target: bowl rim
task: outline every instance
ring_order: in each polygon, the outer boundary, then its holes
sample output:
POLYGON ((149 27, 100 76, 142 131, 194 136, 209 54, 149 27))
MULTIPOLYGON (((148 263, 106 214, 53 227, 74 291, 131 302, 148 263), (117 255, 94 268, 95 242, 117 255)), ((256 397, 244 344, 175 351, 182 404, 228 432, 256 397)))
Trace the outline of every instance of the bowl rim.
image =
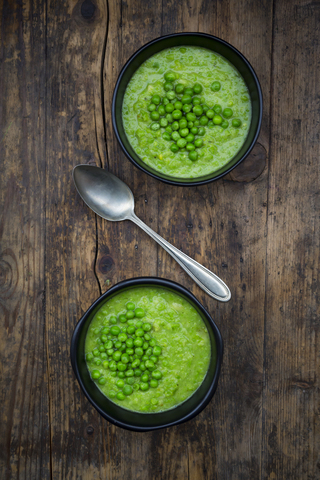
MULTIPOLYGON (((71 341, 70 352, 71 363, 74 373, 82 391, 90 402, 102 417, 115 425, 131 431, 139 431, 139 432, 156 430, 172 426, 183 423, 193 418, 197 415, 205 408, 212 398, 217 388, 221 367, 223 355, 223 340, 220 331, 211 316, 203 306, 191 292, 181 285, 174 281, 157 277, 136 277, 130 279, 124 280, 114 285, 98 298, 94 301, 75 326, 71 341), (117 420, 100 407, 91 397, 87 390, 80 373, 77 361, 77 346, 80 333, 92 311, 106 298, 122 289, 141 285, 146 284, 172 289, 194 302, 199 309, 206 317, 209 322, 215 336, 217 355, 215 373, 209 388, 200 403, 189 412, 180 418, 174 421, 153 426, 139 426, 117 420)), ((164 412, 157 412, 160 414, 164 412)))
POLYGON ((232 45, 221 38, 206 33, 198 32, 181 32, 158 37, 145 44, 132 54, 121 69, 115 86, 112 101, 112 107, 111 111, 112 115, 112 121, 114 132, 122 150, 128 159, 139 169, 150 176, 167 184, 178 186, 197 186, 207 184, 222 178, 239 165, 251 152, 257 140, 260 133, 263 113, 263 99, 261 86, 255 71, 252 66, 243 54, 232 45), (250 71, 254 79, 257 88, 259 107, 259 116, 256 131, 250 146, 237 162, 224 172, 214 177, 204 180, 200 180, 181 182, 174 179, 166 178, 161 177, 160 172, 157 174, 151 172, 138 163, 130 154, 127 150, 118 131, 116 120, 116 100, 120 84, 123 76, 126 70, 129 66, 140 53, 152 45, 165 39, 185 36, 198 36, 212 39, 224 45, 232 50, 236 54, 237 54, 246 65, 250 71))

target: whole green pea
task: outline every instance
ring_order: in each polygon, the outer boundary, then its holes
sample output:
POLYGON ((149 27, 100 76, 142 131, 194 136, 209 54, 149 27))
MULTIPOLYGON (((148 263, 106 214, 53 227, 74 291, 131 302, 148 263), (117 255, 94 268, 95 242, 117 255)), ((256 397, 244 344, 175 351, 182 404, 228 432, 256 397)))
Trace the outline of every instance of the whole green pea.
POLYGON ((125 385, 123 388, 123 393, 127 396, 132 394, 133 390, 131 386, 129 385, 125 385))
POLYGON ((182 114, 181 110, 175 110, 172 112, 172 116, 174 120, 178 120, 181 119, 182 115, 182 114))
MULTIPOLYGON (((135 332, 135 327, 132 325, 130 325, 127 329, 127 333, 131 335, 132 334, 135 332)), ((129 338, 128 340, 130 340, 129 338)), ((129 344, 128 346, 130 346, 129 344)))
POLYGON ((122 393, 121 391, 117 393, 116 396, 118 400, 124 400, 125 398, 125 394, 124 396, 123 391, 122 393))
POLYGON ((139 369, 143 372, 146 370, 145 363, 143 362, 141 362, 139 366, 139 369))
POLYGON ((232 109, 230 108, 225 108, 222 113, 222 115, 226 118, 228 118, 232 117, 233 113, 232 109))
POLYGON ((197 105, 193 107, 193 110, 192 110, 195 115, 199 117, 200 116, 201 116, 203 112, 203 107, 202 109, 201 105, 197 105))
POLYGON ((125 342, 128 338, 129 337, 125 334, 127 333, 120 333, 118 336, 119 341, 121 342, 125 342))
POLYGON ((102 377, 101 376, 98 380, 98 382, 100 385, 104 385, 106 382, 106 378, 102 377))
POLYGON ((145 312, 142 308, 138 307, 140 308, 136 308, 135 311, 135 317, 139 318, 143 318, 145 316, 145 312))
POLYGON ((171 114, 174 110, 174 105, 173 105, 170 103, 168 103, 165 107, 165 112, 166 112, 171 114))
POLYGON ((175 141, 175 142, 180 139, 180 134, 176 131, 174 131, 171 135, 171 139, 175 141))
POLYGON ((176 153, 180 150, 179 149, 178 145, 177 145, 174 143, 173 142, 170 146, 170 148, 171 152, 176 153))
POLYGON ((185 95, 193 96, 194 93, 192 88, 191 87, 187 87, 184 92, 185 95))
POLYGON ((200 118, 200 125, 204 126, 207 125, 208 121, 209 121, 208 118, 209 117, 203 116, 200 118))
POLYGON ((186 142, 188 143, 192 143, 194 140, 194 135, 191 133, 189 133, 185 138, 186 142))
POLYGON ((87 353, 86 356, 86 360, 88 361, 92 361, 94 357, 92 353, 87 353))
POLYGON ((221 87, 221 83, 218 81, 214 81, 211 85, 211 87, 210 87, 212 91, 219 91, 221 87))
POLYGON ((202 104, 201 103, 201 101, 199 97, 195 97, 192 99, 192 103, 194 106, 202 104))
POLYGON ((181 138, 177 140, 177 146, 181 149, 185 147, 187 143, 187 141, 183 138, 181 138))
POLYGON ((135 381, 136 380, 132 377, 128 377, 127 379, 126 377, 126 383, 129 385, 133 385, 135 381))
POLYGON ((188 104, 192 103, 192 99, 191 95, 188 95, 184 94, 181 99, 182 104, 188 104))
POLYGON ((187 126, 187 122, 186 118, 182 117, 184 118, 182 118, 179 120, 179 124, 180 128, 186 128, 187 126))
POLYGON ((198 153, 194 150, 195 151, 190 151, 188 157, 189 155, 189 159, 193 161, 196 161, 198 158, 198 153))
POLYGON ((116 371, 117 369, 117 365, 116 361, 112 360, 109 364, 109 369, 112 371, 116 371))
POLYGON ((161 118, 159 122, 161 127, 165 127, 169 124, 168 123, 167 119, 163 118, 161 118))
POLYGON ((197 138, 199 139, 196 139, 194 143, 195 147, 200 148, 203 144, 203 140, 201 138, 197 138))
POLYGON ((154 103, 150 103, 152 104, 148 105, 147 110, 150 112, 152 112, 156 110, 156 105, 154 103))
POLYGON ((167 82, 174 82, 174 81, 176 78, 176 76, 174 72, 170 71, 169 71, 165 73, 164 77, 167 82))
POLYGON ((153 95, 151 99, 151 103, 156 104, 154 105, 159 105, 161 100, 160 96, 156 94, 154 95, 153 95))
POLYGON ((124 387, 125 383, 122 379, 119 379, 118 381, 117 379, 116 386, 121 389, 124 387))
POLYGON ((187 143, 186 148, 187 151, 190 151, 195 150, 195 145, 192 143, 187 143))
POLYGON ((174 104, 174 105, 175 110, 181 110, 183 106, 183 105, 180 101, 176 101, 174 104))
POLYGON ((209 119, 212 119, 214 117, 215 113, 212 109, 208 109, 210 110, 207 110, 206 115, 209 119))
POLYGON ((127 364, 129 361, 129 355, 127 353, 123 353, 121 356, 121 362, 125 364, 127 364))
POLYGON ((160 356, 162 352, 162 348, 159 346, 157 345, 153 347, 153 355, 158 356, 160 356))
POLYGON ((175 88, 176 93, 179 94, 183 93, 185 88, 183 84, 179 83, 178 83, 175 88))
POLYGON ((153 376, 151 377, 157 380, 160 380, 162 378, 162 374, 160 370, 154 370, 151 375, 153 376))
POLYGON ((91 377, 94 379, 96 379, 100 378, 101 375, 99 370, 93 370, 91 373, 91 377))
POLYGON ((221 124, 223 120, 221 116, 219 115, 215 115, 213 118, 213 122, 215 125, 219 125, 221 124))
POLYGON ((149 347, 149 343, 146 341, 145 340, 142 346, 143 350, 147 350, 149 347))
POLYGON ((166 82, 164 85, 164 90, 167 92, 174 89, 173 84, 170 82, 166 82))
POLYGON ((140 363, 141 363, 139 359, 138 358, 136 359, 132 362, 132 368, 134 369, 138 367, 139 367, 140 363))
POLYGON ((213 108, 214 112, 217 114, 221 113, 222 109, 221 105, 217 104, 215 104, 213 108))
POLYGON ((141 382, 140 385, 140 389, 143 391, 147 391, 149 388, 149 384, 147 383, 141 382))
POLYGON ((166 93, 166 97, 170 100, 173 100, 176 96, 175 97, 175 92, 172 90, 171 90, 166 93))
POLYGON ((184 104, 182 109, 183 111, 183 112, 187 113, 191 112, 192 108, 193 108, 191 104, 184 104))
POLYGON ((193 92, 196 94, 200 94, 202 92, 203 88, 201 85, 202 84, 196 83, 193 87, 193 92))
POLYGON ((112 335, 117 335, 115 336, 119 335, 120 331, 120 328, 118 326, 115 326, 111 327, 110 331, 112 335))
POLYGON ((144 353, 143 349, 141 347, 137 347, 136 349, 135 347, 135 354, 139 357, 141 357, 144 353))
POLYGON ((162 138, 165 140, 169 141, 171 140, 171 136, 168 132, 164 132, 162 135, 162 138))
POLYGON ((145 363, 145 365, 148 370, 152 370, 155 366, 154 362, 150 360, 146 360, 145 363))
POLYGON ((226 120, 225 120, 221 123, 221 127, 225 129, 229 126, 229 122, 226 120))
POLYGON ((126 315, 122 314, 120 314, 118 318, 121 323, 123 323, 127 322, 127 320, 126 315))
MULTIPOLYGON (((156 131, 160 129, 160 124, 156 122, 154 123, 150 126, 151 130, 156 131)), ((129 313, 128 311, 127 315, 129 313)))
POLYGON ((119 372, 123 372, 127 369, 127 365, 126 364, 122 362, 118 362, 117 365, 117 369, 119 372))
POLYGON ((179 129, 179 125, 178 121, 174 121, 171 126, 172 130, 175 131, 179 129))
POLYGON ((149 381, 149 374, 146 373, 141 376, 141 381, 146 383, 147 382, 149 381))
POLYGON ((120 360, 121 356, 121 352, 119 351, 115 351, 113 354, 112 358, 114 358, 112 359, 116 361, 116 362, 120 360))
POLYGON ((205 128, 202 126, 198 128, 198 134, 199 136, 203 136, 205 133, 205 128))
MULTIPOLYGON (((173 118, 171 114, 172 113, 167 113, 165 119, 166 117, 166 120, 170 123, 174 122, 173 121, 173 118)), ((166 129, 166 131, 170 133, 172 130, 170 126, 169 125, 166 129)))
POLYGON ((180 129, 179 132, 180 136, 182 137, 186 137, 189 133, 189 129, 187 128, 182 128, 184 129, 180 129))
POLYGON ((150 387, 155 388, 158 386, 158 381, 155 379, 151 379, 150 382, 150 387))
POLYGON ((137 377, 141 376, 142 372, 139 368, 136 368, 134 371, 134 376, 137 377))
POLYGON ((134 376, 134 372, 131 368, 129 371, 128 369, 125 373, 126 378, 127 377, 131 377, 134 376))
POLYGON ((117 319, 116 316, 112 315, 111 317, 110 315, 109 321, 111 324, 115 324, 117 323, 117 319))
POLYGON ((143 343, 143 340, 140 338, 136 338, 133 343, 134 343, 134 346, 137 347, 142 347, 143 343))
POLYGON ((232 122, 232 126, 237 128, 241 126, 242 123, 240 119, 233 119, 232 122))
POLYGON ((161 116, 165 115, 166 111, 165 112, 165 107, 163 105, 159 105, 158 110, 159 115, 161 116))

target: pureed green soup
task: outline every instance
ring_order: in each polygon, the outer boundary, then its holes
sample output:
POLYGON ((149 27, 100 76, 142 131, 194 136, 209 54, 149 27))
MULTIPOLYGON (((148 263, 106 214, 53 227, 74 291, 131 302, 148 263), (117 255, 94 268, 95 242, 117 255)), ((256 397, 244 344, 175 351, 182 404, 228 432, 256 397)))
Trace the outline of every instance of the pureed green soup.
POLYGON ((177 406, 188 398, 196 391, 203 381, 207 372, 211 356, 216 360, 216 350, 212 351, 208 331, 200 315, 186 299, 169 289, 148 286, 131 288, 116 294, 105 303, 96 314, 89 327, 86 338, 85 347, 86 361, 91 377, 103 394, 116 403, 127 409, 145 413, 164 411, 177 406))
POLYGON ((184 46, 166 49, 153 56, 143 63, 135 73, 129 83, 125 92, 122 110, 123 125, 129 142, 142 161, 157 171, 170 176, 184 178, 196 178, 216 171, 228 164, 240 149, 247 137, 251 120, 251 105, 249 92, 243 79, 239 73, 224 57, 205 48, 184 46))

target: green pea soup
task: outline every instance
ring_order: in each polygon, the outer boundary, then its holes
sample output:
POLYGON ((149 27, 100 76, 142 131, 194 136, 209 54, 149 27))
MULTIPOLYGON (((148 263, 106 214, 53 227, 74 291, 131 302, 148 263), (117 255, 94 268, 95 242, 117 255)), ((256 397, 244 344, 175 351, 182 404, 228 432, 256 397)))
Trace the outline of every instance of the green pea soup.
POLYGON ((199 313, 185 298, 171 290, 157 287, 135 287, 116 294, 108 300, 95 315, 88 329, 85 344, 86 363, 92 379, 104 395, 117 404, 126 409, 143 413, 161 412, 175 407, 185 401, 199 388, 207 373, 211 357, 216 361, 216 346, 211 344, 207 329, 199 313))
POLYGON ((241 148, 248 134, 251 120, 251 104, 249 90, 237 69, 221 55, 201 47, 186 46, 166 49, 152 56, 141 65, 130 80, 125 92, 122 109, 123 126, 127 137, 134 150, 145 164, 162 173, 173 177, 184 178, 196 178, 213 173, 229 163, 241 148), (183 132, 181 126, 186 124, 183 132), (179 127, 175 128, 178 121, 179 127))

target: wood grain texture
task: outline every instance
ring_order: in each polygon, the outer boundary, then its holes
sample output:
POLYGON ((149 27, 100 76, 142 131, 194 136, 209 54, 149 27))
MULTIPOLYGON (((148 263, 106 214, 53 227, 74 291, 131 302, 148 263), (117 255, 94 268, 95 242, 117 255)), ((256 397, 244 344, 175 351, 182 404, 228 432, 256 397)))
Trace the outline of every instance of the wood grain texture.
POLYGON ((48 379, 45 338, 45 295, 45 276, 44 272, 45 242, 45 173, 43 167, 45 152, 45 32, 45 11, 40 1, 24 6, 14 2, 2 2, 0 8, 1 26, 1 61, 0 90, 2 98, 0 109, 0 171, 1 183, 0 196, 1 200, 0 217, 0 309, 1 375, 2 379, 0 396, 2 417, 1 452, 1 478, 50 478, 49 410, 48 379), (32 23, 32 30, 28 27, 32 23))
POLYGON ((266 347, 266 388, 264 394, 264 459, 263 468, 266 478, 316 479, 320 477, 320 459, 319 374, 320 360, 319 337, 320 333, 319 270, 320 195, 319 186, 319 86, 317 80, 320 73, 320 54, 319 35, 320 5, 316 2, 300 2, 296 4, 281 2, 275 6, 274 37, 274 66, 272 74, 272 115, 270 175, 268 201, 267 250, 267 295, 268 318, 265 335, 266 347))
POLYGON ((319 206, 319 50, 318 29, 320 10, 318 3, 302 0, 295 3, 281 0, 255 2, 251 0, 122 1, 110 0, 36 0, 4 1, 0 4, 1 31, 0 118, 0 283, 1 341, 3 387, 0 394, 4 432, 1 438, 0 479, 144 479, 167 480, 318 479, 320 475, 319 398, 319 206), (264 112, 261 133, 252 155, 228 176, 207 186, 184 188, 164 185, 134 168, 122 153, 114 135, 111 120, 111 102, 115 82, 124 63, 139 47, 158 36, 183 31, 207 32, 230 42, 248 58, 260 80, 264 96, 264 112), (220 382, 213 400, 199 416, 183 425, 160 431, 140 434, 123 430, 104 421, 86 400, 74 378, 69 359, 70 339, 76 322, 94 300, 111 285, 127 278, 144 275, 174 279, 192 291, 215 318, 224 338, 225 352, 220 382), (135 194, 136 214, 162 236, 219 275, 229 285, 233 296, 229 304, 218 304, 203 293, 177 264, 136 226, 128 222, 110 223, 97 218, 78 197, 71 179, 72 168, 79 163, 92 163, 109 169, 128 184, 135 194))

